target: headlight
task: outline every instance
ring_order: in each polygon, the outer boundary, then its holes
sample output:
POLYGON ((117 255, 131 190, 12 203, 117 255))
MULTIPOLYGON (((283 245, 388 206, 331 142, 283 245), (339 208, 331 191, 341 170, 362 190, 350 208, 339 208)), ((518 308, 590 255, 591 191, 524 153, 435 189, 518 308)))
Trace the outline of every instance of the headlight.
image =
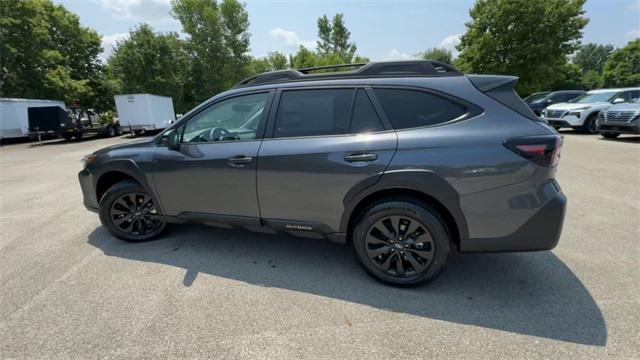
POLYGON ((97 158, 97 155, 93 154, 89 154, 84 156, 81 161, 83 168, 85 168, 90 164, 94 162, 97 158))

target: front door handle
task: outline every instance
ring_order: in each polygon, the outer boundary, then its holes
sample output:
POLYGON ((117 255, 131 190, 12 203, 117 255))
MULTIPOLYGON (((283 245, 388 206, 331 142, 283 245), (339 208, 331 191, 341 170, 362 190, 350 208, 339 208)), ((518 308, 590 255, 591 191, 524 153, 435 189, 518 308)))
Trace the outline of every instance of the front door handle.
POLYGON ((344 160, 348 162, 368 162, 375 161, 378 157, 378 155, 373 153, 356 153, 352 154, 348 154, 344 156, 344 160))
POLYGON ((228 163, 232 166, 237 167, 243 167, 248 163, 252 162, 254 158, 243 155, 237 155, 228 159, 228 163))

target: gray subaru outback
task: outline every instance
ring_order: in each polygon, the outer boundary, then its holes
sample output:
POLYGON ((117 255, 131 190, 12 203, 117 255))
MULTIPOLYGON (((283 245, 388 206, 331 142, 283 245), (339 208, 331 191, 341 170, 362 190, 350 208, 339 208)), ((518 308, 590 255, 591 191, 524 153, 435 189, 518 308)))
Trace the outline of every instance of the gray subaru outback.
POLYGON ((86 208, 99 213, 101 221, 113 236, 128 241, 143 241, 158 237, 168 223, 201 222, 206 224, 239 227, 262 232, 277 232, 350 243, 361 266, 376 279, 392 285, 415 285, 433 280, 441 273, 451 253, 549 250, 557 245, 563 222, 566 199, 554 178, 562 141, 557 132, 539 120, 514 92, 515 76, 463 75, 451 66, 435 61, 401 61, 277 71, 254 76, 202 103, 153 139, 105 148, 85 157, 79 177, 86 208))

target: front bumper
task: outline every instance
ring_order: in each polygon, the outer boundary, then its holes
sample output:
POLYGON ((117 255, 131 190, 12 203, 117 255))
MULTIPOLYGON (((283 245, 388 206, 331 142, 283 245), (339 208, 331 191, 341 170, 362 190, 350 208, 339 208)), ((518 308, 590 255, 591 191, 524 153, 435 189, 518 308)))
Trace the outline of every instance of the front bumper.
POLYGON ((93 174, 86 168, 79 172, 78 176, 81 188, 83 195, 83 202, 85 207, 89 210, 97 213, 99 210, 99 206, 94 186, 94 179, 93 174))
POLYGON ((462 242, 460 252, 512 252, 552 250, 557 244, 560 237, 563 225, 567 200, 565 195, 561 191, 555 180, 552 185, 556 190, 555 195, 543 206, 525 223, 512 234, 498 238, 483 238, 469 239, 462 242))
POLYGON ((573 127, 571 128, 579 127, 583 125, 583 120, 579 117, 571 115, 568 115, 561 118, 547 118, 543 117, 551 126, 566 127, 573 127))
POLYGON ((640 120, 636 120, 631 122, 600 122, 598 126, 598 133, 609 133, 632 134, 640 134, 640 120))

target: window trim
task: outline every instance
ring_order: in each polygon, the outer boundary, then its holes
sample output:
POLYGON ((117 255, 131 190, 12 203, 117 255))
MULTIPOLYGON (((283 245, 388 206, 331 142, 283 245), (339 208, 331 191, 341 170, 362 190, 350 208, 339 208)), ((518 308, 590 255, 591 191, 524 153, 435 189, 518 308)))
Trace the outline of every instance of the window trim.
POLYGON ((278 88, 274 97, 273 102, 267 123, 267 127, 263 139, 266 140, 270 139, 274 140, 295 139, 324 138, 333 137, 340 137, 379 134, 394 131, 375 103, 376 100, 371 97, 367 89, 371 87, 367 85, 357 85, 349 84, 347 85, 320 85, 302 86, 278 88), (277 118, 277 113, 280 108, 283 92, 294 91, 317 90, 331 90, 334 89, 352 89, 351 102, 349 109, 349 132, 358 89, 363 89, 368 96, 383 127, 382 131, 367 133, 352 133, 315 135, 280 137, 275 137, 275 133, 277 118))
POLYGON ((381 111, 385 114, 386 118, 394 131, 398 132, 405 131, 443 126, 471 119, 484 113, 484 109, 468 101, 452 95, 443 92, 428 88, 415 86, 389 85, 376 85, 371 87, 371 91, 377 102, 379 103, 381 111), (397 129, 393 127, 378 97, 375 93, 375 89, 384 89, 411 90, 421 92, 440 97, 445 99, 464 108, 467 111, 458 117, 445 122, 429 125, 397 129))
POLYGON ((193 145, 214 144, 235 143, 255 141, 261 141, 264 137, 270 111, 272 107, 275 93, 274 89, 265 90, 263 89, 231 94, 225 96, 211 101, 203 105, 194 112, 183 118, 168 129, 174 129, 179 131, 180 142, 180 146, 193 145), (208 141, 210 142, 195 142, 191 143, 187 142, 182 142, 182 137, 187 123, 193 119, 199 114, 213 106, 224 101, 229 100, 233 98, 251 95, 255 95, 258 94, 268 94, 260 123, 256 132, 256 137, 252 139, 236 140, 208 141))

